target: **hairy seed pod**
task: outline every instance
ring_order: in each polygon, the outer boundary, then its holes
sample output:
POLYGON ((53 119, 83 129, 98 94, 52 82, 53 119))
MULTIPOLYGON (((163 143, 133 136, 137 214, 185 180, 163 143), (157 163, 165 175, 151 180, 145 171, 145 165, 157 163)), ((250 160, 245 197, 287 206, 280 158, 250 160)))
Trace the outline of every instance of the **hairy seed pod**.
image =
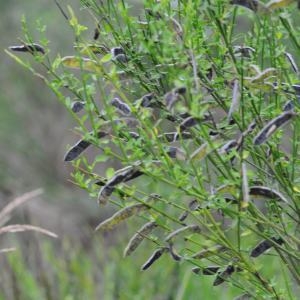
MULTIPOLYGON (((189 210, 194 211, 198 209, 199 209, 199 205, 197 200, 193 199, 195 200, 190 201, 188 205, 189 209, 189 210)), ((187 210, 183 212, 180 216, 178 220, 181 222, 183 222, 188 216, 189 212, 187 210)))
POLYGON ((272 0, 266 4, 267 9, 272 10, 280 8, 283 8, 287 6, 293 2, 295 1, 293 0, 272 0))
POLYGON ((183 256, 181 256, 176 252, 172 243, 170 243, 169 246, 169 252, 172 258, 176 261, 181 261, 182 257, 183 256))
POLYGON ((227 118, 229 122, 232 118, 232 114, 238 109, 240 100, 239 83, 238 79, 234 79, 233 83, 232 96, 231 106, 230 107, 227 118))
POLYGON ((264 127, 262 129, 253 140, 254 145, 260 145, 267 141, 270 136, 279 128, 287 123, 293 117, 297 114, 291 111, 288 111, 283 113, 274 119, 272 120, 264 127))
POLYGON ((234 54, 240 54, 242 57, 247 58, 251 58, 252 54, 256 52, 254 48, 247 46, 241 46, 237 45, 239 46, 234 46, 234 54))
POLYGON ((133 165, 135 166, 129 166, 117 171, 115 175, 109 180, 106 183, 100 190, 98 196, 98 203, 101 204, 106 204, 109 197, 113 192, 115 188, 116 185, 125 182, 129 181, 138 177, 142 175, 144 173, 143 172, 139 170, 137 165, 133 165))
POLYGON ((180 132, 182 133, 174 132, 168 132, 160 135, 157 137, 161 140, 167 140, 167 142, 174 142, 181 139, 190 139, 192 138, 192 134, 188 132, 180 132))
POLYGON ((232 149, 237 148, 238 144, 236 140, 231 140, 229 141, 218 150, 218 153, 221 155, 225 154, 229 154, 232 149))
MULTIPOLYGON (((76 144, 71 147, 65 155, 64 160, 66 162, 72 161, 74 160, 84 151, 91 145, 91 142, 90 142, 86 140, 82 139, 83 140, 79 140, 76 144)), ((107 136, 107 132, 100 131, 97 133, 97 137, 100 138, 107 136)), ((91 132, 90 134, 92 134, 91 132)))
POLYGON ((179 131, 181 132, 185 130, 198 124, 199 120, 197 118, 190 116, 189 117, 183 120, 179 126, 179 131))
POLYGON ((96 227, 95 231, 100 230, 104 231, 111 230, 115 227, 120 223, 137 214, 144 210, 149 209, 149 207, 142 203, 138 203, 124 208, 117 212, 111 217, 102 222, 96 227))
POLYGON ((292 100, 288 100, 290 101, 287 101, 284 105, 282 109, 284 112, 291 111, 295 110, 294 109, 294 101, 292 100))
POLYGON ((128 243, 124 251, 124 257, 128 256, 135 251, 147 235, 148 235, 152 232, 155 227, 157 227, 157 224, 154 220, 143 225, 132 237, 128 243))
POLYGON ((288 203, 288 200, 279 192, 273 189, 263 186, 253 186, 249 188, 249 195, 253 197, 258 196, 266 197, 267 198, 282 201, 286 203, 288 203))
POLYGON ((247 208, 249 205, 250 198, 249 195, 249 187, 248 183, 247 172, 246 163, 244 162, 242 162, 242 168, 241 172, 242 182, 242 193, 243 199, 242 197, 241 208, 243 209, 247 208))
POLYGON ((245 294, 240 295, 233 299, 234 300, 250 300, 254 298, 249 294, 247 293, 243 293, 245 294))
POLYGON ((167 109, 170 110, 179 99, 179 94, 177 94, 172 91, 165 94, 164 99, 165 104, 167 109))
POLYGON ((169 147, 168 147, 167 151, 167 155, 171 158, 172 158, 179 160, 186 160, 186 156, 185 152, 181 149, 177 147, 171 147, 173 146, 169 147))
POLYGON ((297 64, 296 64, 294 59, 292 55, 290 53, 286 52, 284 53, 287 59, 291 65, 292 68, 297 75, 299 72, 299 70, 297 64))
POLYGON ((117 108, 117 109, 121 114, 126 115, 127 115, 127 116, 131 114, 131 110, 129 106, 125 103, 123 102, 118 98, 113 98, 115 99, 111 100, 110 104, 116 108, 117 108))
POLYGON ((160 248, 154 251, 154 252, 151 256, 145 263, 141 268, 141 270, 145 270, 149 268, 153 263, 159 259, 162 255, 163 254, 168 251, 168 248, 164 247, 162 248, 160 248))
POLYGON ((75 113, 77 113, 81 111, 84 107, 85 106, 85 102, 81 101, 74 101, 71 106, 71 110, 75 113))
POLYGON ((228 265, 224 271, 219 273, 213 283, 213 286, 217 286, 221 284, 234 273, 235 269, 233 265, 228 265))
POLYGON ((29 53, 39 52, 43 54, 45 54, 45 50, 44 49, 41 45, 34 43, 32 44, 27 44, 16 46, 10 46, 9 49, 13 51, 20 52, 31 52, 29 53))
POLYGON ((200 226, 196 225, 189 225, 184 227, 183 227, 176 230, 172 232, 165 238, 165 242, 172 242, 173 238, 174 238, 180 234, 187 231, 191 233, 200 233, 201 231, 201 230, 200 226))
POLYGON ((264 4, 257 0, 231 0, 230 3, 230 4, 242 6, 247 8, 255 12, 264 11, 266 11, 266 8, 264 4))
POLYGON ((253 257, 257 257, 259 256, 268 250, 276 244, 281 245, 285 242, 284 241, 282 238, 271 237, 270 240, 265 240, 261 242, 251 251, 250 256, 253 257))

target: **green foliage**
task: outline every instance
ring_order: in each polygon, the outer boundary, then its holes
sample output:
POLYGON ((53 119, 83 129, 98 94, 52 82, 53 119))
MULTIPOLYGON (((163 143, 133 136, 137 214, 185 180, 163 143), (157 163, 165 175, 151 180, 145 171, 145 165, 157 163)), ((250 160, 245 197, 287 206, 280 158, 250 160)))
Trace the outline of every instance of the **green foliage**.
MULTIPOLYGON (((24 50, 32 54, 45 71, 37 71, 18 55, 8 52, 14 59, 44 81, 71 113, 77 122, 76 132, 81 136, 78 142, 70 148, 65 157, 66 162, 73 161, 73 182, 97 198, 100 206, 110 202, 120 207, 120 211, 99 225, 97 229, 117 226, 121 221, 141 218, 144 223, 153 222, 158 226, 144 236, 145 242, 154 252, 142 269, 155 268, 165 269, 161 259, 168 255, 174 259, 181 269, 194 265, 203 276, 199 281, 205 280, 208 266, 214 265, 216 272, 212 276, 212 286, 223 284, 257 299, 292 299, 289 284, 299 285, 300 279, 297 226, 299 221, 299 181, 300 169, 298 153, 299 141, 299 103, 298 66, 290 52, 299 51, 299 32, 294 28, 291 14, 294 4, 289 1, 272 1, 265 4, 254 0, 212 1, 144 1, 144 8, 135 17, 126 1, 102 1, 101 5, 92 0, 81 1, 95 21, 94 39, 88 28, 80 24, 73 11, 69 7, 69 23, 74 32, 74 51, 65 57, 58 56, 51 62, 47 43, 42 44, 42 52, 26 31, 24 50), (278 265, 282 265, 283 273, 271 274, 266 270, 269 249, 278 265), (84 156, 89 147, 96 147, 100 153, 94 157, 84 156), (84 111, 76 112, 73 105, 76 100, 84 103, 84 111), (104 173, 100 166, 105 162, 115 165, 104 173), (287 123, 291 124, 287 130, 281 130, 287 123)), ((186 272, 180 279, 178 295, 189 293, 189 282, 195 274, 186 272)), ((111 264, 107 272, 108 278, 119 277, 111 264)))

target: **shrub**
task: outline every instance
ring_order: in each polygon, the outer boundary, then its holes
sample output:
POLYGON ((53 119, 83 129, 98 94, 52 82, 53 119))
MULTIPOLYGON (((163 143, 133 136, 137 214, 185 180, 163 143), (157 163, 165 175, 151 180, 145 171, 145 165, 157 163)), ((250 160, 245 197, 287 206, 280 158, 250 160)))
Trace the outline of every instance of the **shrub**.
POLYGON ((43 80, 72 114, 78 125, 75 129, 79 136, 78 142, 69 148, 64 160, 73 163, 72 181, 95 197, 101 206, 112 202, 119 210, 111 217, 100 223, 96 229, 100 231, 111 230, 121 223, 139 217, 145 224, 136 230, 125 249, 124 256, 133 255, 142 241, 153 247, 153 254, 141 268, 146 270, 163 255, 170 255, 175 261, 193 265, 193 273, 213 276, 213 286, 229 283, 240 289, 244 298, 257 298, 292 299, 293 288, 300 283, 300 278, 297 229, 299 220, 299 121, 298 116, 300 87, 297 83, 299 72, 293 53, 299 51, 299 34, 294 27, 291 12, 295 5, 288 0, 279 0, 263 3, 255 0, 159 1, 144 1, 142 9, 137 12, 125 1, 102 1, 86 0, 81 3, 95 22, 95 31, 81 24, 70 7, 67 12, 59 6, 74 31, 74 51, 68 56, 51 58, 46 40, 37 44, 25 29, 24 44, 10 50, 29 52, 45 71, 36 71, 29 62, 11 52, 7 53, 43 80), (283 273, 270 275, 266 273, 266 251, 271 249, 274 260, 281 264, 283 273), (84 155, 83 151, 94 146, 99 154, 93 157, 84 155), (105 162, 110 166, 104 173, 101 167, 105 162), (281 279, 285 282, 284 289, 277 284, 281 279), (281 130, 289 122, 288 129, 281 130))

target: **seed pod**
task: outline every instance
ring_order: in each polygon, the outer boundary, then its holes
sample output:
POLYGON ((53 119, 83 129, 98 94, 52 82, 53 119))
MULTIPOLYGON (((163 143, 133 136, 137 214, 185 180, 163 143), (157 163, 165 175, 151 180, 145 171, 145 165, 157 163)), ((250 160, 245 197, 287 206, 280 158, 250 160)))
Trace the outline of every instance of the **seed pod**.
POLYGON ((174 142, 180 139, 188 139, 192 138, 192 137, 191 133, 187 132, 180 132, 182 133, 174 132, 167 132, 169 133, 164 133, 158 136, 158 138, 162 140, 166 139, 169 142, 174 142))
POLYGON ((270 240, 265 240, 261 242, 251 251, 250 256, 253 257, 257 257, 259 256, 275 245, 276 247, 276 244, 282 245, 284 242, 284 240, 283 239, 279 237, 280 238, 271 237, 270 240))
POLYGON ((129 106, 125 103, 123 102, 118 98, 113 98, 115 99, 111 100, 110 104, 115 107, 116 107, 118 111, 124 115, 128 115, 127 116, 131 114, 131 110, 129 106))
POLYGON ((45 50, 44 49, 41 45, 34 43, 32 44, 27 44, 16 46, 10 46, 9 49, 13 51, 20 52, 30 52, 32 55, 35 52, 39 52, 43 54, 45 54, 45 50))
POLYGON ((179 132, 181 132, 185 130, 198 124, 199 120, 197 118, 190 116, 188 118, 184 119, 180 125, 179 126, 179 132))
POLYGON ((84 107, 85 106, 85 102, 81 101, 74 101, 71 106, 71 110, 75 113, 77 113, 81 111, 84 107))
POLYGON ((218 153, 221 155, 225 154, 229 154, 232 149, 237 148, 238 144, 236 140, 231 140, 229 141, 218 150, 218 153))
POLYGON ((291 111, 288 111, 283 113, 274 119, 270 121, 267 125, 262 128, 262 129, 253 140, 254 145, 260 145, 267 141, 268 138, 279 128, 287 123, 292 117, 296 115, 295 113, 291 111))
POLYGON ((194 272, 194 273, 200 275, 198 274, 202 273, 202 275, 213 275, 217 273, 220 268, 221 267, 215 266, 208 266, 210 267, 202 268, 196 267, 191 270, 194 272))
POLYGON ((201 231, 200 226, 196 225, 190 225, 183 227, 176 230, 172 232, 165 238, 165 242, 169 243, 172 242, 173 238, 174 238, 178 235, 184 232, 188 231, 192 233, 200 233, 201 231))
POLYGON ((255 49, 251 47, 247 46, 241 46, 237 45, 239 46, 234 46, 234 54, 238 54, 237 53, 241 54, 242 57, 246 58, 250 58, 253 53, 255 53, 255 49))
POLYGON ((295 62, 293 57, 290 53, 286 52, 284 53, 287 59, 290 63, 292 68, 297 75, 299 72, 298 66, 297 66, 296 62, 295 62))
POLYGON ((253 299, 251 295, 247 293, 240 295, 233 299, 236 300, 249 300, 253 299))
POLYGON ((213 286, 217 286, 221 284, 234 273, 235 269, 233 265, 228 265, 224 271, 219 273, 216 278, 214 282, 213 281, 213 286))
POLYGON ((283 8, 287 6, 293 2, 295 1, 293 0, 272 0, 266 4, 267 9, 272 10, 280 8, 283 8))
POLYGON ((152 221, 143 225, 132 237, 125 248, 123 256, 125 257, 130 255, 130 254, 134 252, 144 239, 146 236, 150 234, 155 227, 157 227, 157 223, 153 221, 152 221))
POLYGON ((97 63, 97 61, 87 58, 78 57, 74 56, 66 56, 61 59, 62 64, 66 67, 76 69, 88 71, 93 72, 101 72, 102 70, 102 66, 97 63))
POLYGON ((185 152, 181 149, 177 147, 171 147, 173 146, 169 147, 168 147, 167 151, 167 155, 171 158, 172 158, 179 160, 186 160, 186 156, 185 152))
POLYGON ((273 68, 268 68, 266 69, 258 74, 258 75, 250 79, 251 84, 262 83, 263 83, 265 79, 269 78, 269 77, 277 75, 277 69, 273 68))
POLYGON ((294 104, 293 100, 288 100, 290 101, 287 101, 284 105, 282 109, 284 112, 291 111, 295 110, 294 109, 294 104))
POLYGON ((93 39, 96 40, 99 38, 100 32, 100 25, 98 22, 97 26, 94 31, 93 39))
POLYGON ((149 209, 149 207, 142 203, 138 203, 124 208, 117 212, 111 217, 102 222, 96 227, 95 231, 100 230, 104 231, 111 230, 115 227, 120 223, 135 215, 144 210, 149 209))
POLYGON ((153 107, 154 93, 149 93, 145 95, 139 100, 137 101, 140 101, 140 106, 145 107, 153 107))
POLYGON ((264 186, 251 186, 249 190, 249 195, 254 197, 256 196, 260 196, 276 200, 282 201, 286 203, 288 203, 288 201, 282 194, 275 190, 264 186))
POLYGON ((185 95, 187 90, 186 87, 180 87, 176 88, 173 90, 175 94, 184 95, 185 95))
POLYGON ((223 246, 219 245, 214 246, 200 251, 192 255, 192 258, 195 259, 201 259, 209 257, 214 255, 219 252, 227 250, 227 248, 223 246))
MULTIPOLYGON (((191 200, 193 201, 189 202, 188 206, 191 211, 197 210, 199 207, 198 201, 196 200, 191 200)), ((189 212, 187 210, 183 212, 180 216, 178 220, 181 222, 183 222, 188 216, 189 212)))
POLYGON ((159 259, 162 255, 164 253, 169 250, 167 249, 169 248, 164 247, 162 248, 160 248, 156 250, 146 262, 141 268, 141 270, 145 270, 149 268, 153 263, 159 259))
POLYGON ((264 11, 266 10, 266 8, 264 4, 257 0, 231 0, 230 3, 230 4, 242 6, 247 8, 255 12, 264 11))
MULTIPOLYGON (((64 160, 65 161, 67 162, 75 160, 77 157, 91 145, 91 142, 90 142, 86 140, 82 139, 83 140, 79 140, 75 145, 73 145, 65 155, 64 160)), ((107 132, 100 131, 97 133, 97 137, 100 138, 107 136, 107 132)))
POLYGON ((120 54, 125 54, 125 52, 123 48, 121 47, 115 47, 111 49, 111 53, 113 57, 114 57, 120 54))
POLYGON ((176 261, 180 261, 182 258, 182 256, 181 256, 176 252, 172 243, 170 243, 169 246, 169 252, 172 258, 176 261))
POLYGON ((135 166, 129 166, 117 171, 115 175, 109 180, 106 183, 100 190, 98 196, 98 203, 101 204, 106 204, 109 197, 113 192, 117 184, 129 181, 142 175, 144 173, 143 172, 139 170, 137 165, 133 165, 135 166))

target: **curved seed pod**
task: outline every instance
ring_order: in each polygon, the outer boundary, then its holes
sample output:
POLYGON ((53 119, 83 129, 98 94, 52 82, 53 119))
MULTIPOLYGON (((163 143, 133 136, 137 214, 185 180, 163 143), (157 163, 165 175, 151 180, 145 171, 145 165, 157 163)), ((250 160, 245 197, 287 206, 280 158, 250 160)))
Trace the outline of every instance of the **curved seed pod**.
POLYGON ((175 94, 185 95, 187 91, 186 87, 183 86, 181 87, 176 88, 173 90, 175 94))
POLYGON ((133 165, 135 166, 129 166, 117 171, 115 175, 109 180, 106 183, 100 190, 98 196, 98 203, 101 204, 106 204, 110 195, 112 194, 117 184, 129 181, 142 175, 144 173, 143 172, 139 170, 137 165, 133 165))
POLYGON ((157 227, 157 225, 155 221, 151 221, 143 225, 132 237, 125 248, 123 256, 125 257, 130 255, 130 254, 134 252, 144 239, 146 236, 150 234, 155 227, 157 227))
POLYGON ((242 6, 247 8, 255 12, 266 11, 266 9, 265 5, 261 2, 257 0, 231 0, 230 3, 230 4, 242 6))
POLYGON ((112 106, 116 107, 118 111, 124 115, 128 115, 127 116, 131 114, 131 110, 129 106, 126 103, 122 102, 119 98, 115 98, 110 102, 112 106))
POLYGON ((85 102, 81 101, 74 101, 71 106, 71 110, 75 113, 77 113, 81 111, 84 107, 85 106, 85 102))
MULTIPOLYGON (((198 201, 195 199, 190 202, 189 202, 188 206, 191 211, 197 210, 199 207, 198 201)), ((187 218, 189 213, 188 210, 187 210, 183 212, 180 216, 178 220, 182 222, 187 218)))
POLYGON ((276 244, 281 245, 284 243, 284 240, 281 238, 272 237, 270 240, 265 240, 261 242, 251 251, 250 256, 253 257, 257 257, 264 253, 265 252, 269 249, 274 246, 276 246, 276 244))
POLYGON ((258 74, 257 76, 251 78, 250 80, 251 84, 262 83, 264 82, 264 80, 272 76, 276 76, 277 74, 277 69, 273 68, 268 68, 258 74))
POLYGON ((229 141, 223 146, 218 150, 218 152, 220 155, 225 154, 229 154, 232 149, 237 148, 238 144, 236 140, 231 140, 229 141))
POLYGON ((293 57, 290 53, 286 52, 284 53, 287 59, 290 63, 292 68, 297 75, 299 72, 299 70, 297 64, 295 62, 293 57))
POLYGON ((179 160, 186 160, 186 156, 185 152, 181 149, 177 147, 172 147, 172 146, 167 149, 167 155, 171 158, 173 158, 179 160))
POLYGON ((284 105, 282 109, 284 112, 291 111, 295 110, 294 109, 294 101, 292 100, 288 100, 290 101, 287 101, 284 105))
POLYGON ((217 286, 221 284, 227 279, 234 273, 235 269, 233 265, 229 265, 229 267, 228 265, 224 271, 219 273, 213 283, 213 286, 217 286))
POLYGON ((192 138, 192 134, 188 132, 179 132, 181 133, 175 132, 167 132, 169 133, 164 133, 158 136, 158 138, 162 140, 166 139, 169 142, 174 142, 180 139, 188 139, 192 138))
POLYGON ((276 199, 283 202, 288 203, 288 200, 279 192, 273 189, 263 186, 251 186, 249 190, 249 195, 252 196, 260 196, 272 199, 276 199))
POLYGON ((162 254, 168 251, 168 248, 164 247, 162 248, 160 248, 155 251, 154 252, 151 256, 145 263, 141 268, 141 270, 145 270, 147 269, 156 261, 162 256, 162 254))
MULTIPOLYGON (((67 162, 75 160, 77 157, 91 145, 91 142, 90 142, 86 140, 82 139, 83 140, 79 140, 75 145, 73 145, 65 155, 64 160, 65 161, 67 162)), ((107 132, 100 131, 97 133, 97 137, 100 138, 107 136, 107 132)))
POLYGON ((99 38, 100 34, 100 23, 98 23, 94 31, 93 39, 96 40, 99 38))
POLYGON ((102 222, 96 227, 95 231, 100 230, 107 231, 105 230, 110 230, 117 226, 120 223, 135 215, 144 210, 149 209, 149 207, 142 203, 138 203, 124 208, 117 212, 111 217, 102 222))
POLYGON ((251 294, 246 293, 241 295, 240 295, 233 299, 234 300, 250 300, 254 298, 250 295, 251 294))
POLYGON ((240 100, 239 83, 238 79, 235 79, 233 82, 232 99, 231 104, 228 114, 227 118, 229 122, 230 121, 232 117, 232 114, 238 109, 240 100))
POLYGON ((194 117, 190 116, 189 117, 183 120, 179 126, 179 131, 181 132, 185 130, 198 124, 199 121, 200 120, 194 117))
POLYGON ((239 53, 242 57, 246 58, 250 58, 252 54, 256 52, 254 48, 247 46, 241 46, 237 45, 239 46, 234 46, 234 54, 238 54, 239 53))
POLYGON ((16 46, 10 46, 9 49, 13 51, 20 52, 29 52, 33 54, 35 52, 41 52, 39 53, 45 54, 45 50, 44 49, 41 45, 34 43, 32 44, 27 44, 16 46))
POLYGON ((212 247, 211 247, 207 249, 202 250, 194 254, 191 258, 196 259, 201 259, 209 257, 215 255, 215 254, 226 250, 227 248, 223 246, 219 245, 217 245, 212 247))
POLYGON ((176 261, 180 261, 182 258, 182 256, 181 256, 176 252, 172 243, 170 243, 169 246, 169 252, 172 258, 176 261))
POLYGON ((272 10, 280 8, 283 8, 294 2, 294 0, 272 0, 266 4, 267 9, 272 10))
POLYGON ((113 57, 114 57, 121 54, 125 54, 125 52, 123 48, 121 47, 115 47, 111 49, 111 53, 113 57))
POLYGON ((193 160, 198 159, 196 160, 201 160, 213 150, 212 147, 215 149, 219 147, 220 145, 220 140, 218 139, 218 135, 214 136, 216 137, 212 137, 211 142, 215 144, 211 146, 208 142, 207 142, 203 144, 197 149, 192 153, 190 159, 193 160))
POLYGON ((267 140, 277 129, 286 124, 289 120, 296 115, 293 111, 288 111, 283 113, 274 119, 272 120, 264 127, 262 129, 253 140, 254 145, 260 145, 267 141, 267 140))
POLYGON ((217 273, 219 271, 220 267, 216 266, 211 266, 203 268, 198 267, 194 267, 191 271, 198 275, 202 274, 203 275, 213 275, 217 273))
POLYGON ((61 59, 62 64, 66 67, 94 72, 101 72, 102 70, 101 66, 94 60, 87 58, 81 58, 74 56, 67 56, 61 59))
POLYGON ((193 233, 200 233, 201 231, 200 226, 196 225, 189 225, 184 227, 183 227, 176 230, 172 232, 165 238, 165 242, 169 242, 168 243, 172 242, 173 238, 182 233, 187 231, 193 233))

